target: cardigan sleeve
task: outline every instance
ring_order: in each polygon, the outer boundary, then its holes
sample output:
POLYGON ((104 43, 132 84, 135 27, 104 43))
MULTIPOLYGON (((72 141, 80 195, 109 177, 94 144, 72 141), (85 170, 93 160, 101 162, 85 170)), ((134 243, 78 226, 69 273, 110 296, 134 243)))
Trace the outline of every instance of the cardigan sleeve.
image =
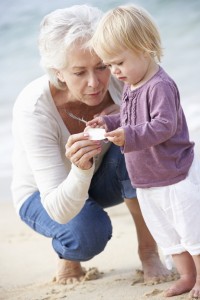
MULTIPOLYGON (((40 113, 20 112, 15 119, 15 129, 18 133, 18 137, 21 141, 30 170, 29 172, 32 172, 36 186, 40 192, 41 197, 41 201, 43 205, 50 217, 59 223, 66 223, 76 215, 82 208, 88 196, 88 191, 94 171, 94 165, 88 170, 82 170, 73 165, 72 165, 71 169, 68 161, 69 168, 67 170, 65 160, 67 160, 62 153, 64 153, 65 149, 61 149, 60 136, 61 135, 59 127, 56 120, 40 113)), ((23 166, 23 161, 20 162, 23 166)))
MULTIPOLYGON (((152 147, 162 143, 171 138, 175 133, 177 129, 177 117, 181 112, 180 102, 177 95, 177 92, 174 87, 170 84, 161 82, 156 84, 151 91, 151 95, 149 101, 149 109, 148 113, 150 118, 149 120, 145 119, 141 122, 135 125, 128 124, 123 127, 125 131, 125 145, 122 149, 122 152, 127 153, 133 151, 138 151, 152 147)), ((144 106, 143 110, 147 109, 144 106)), ((142 114, 142 110, 141 112, 136 112, 142 114)))

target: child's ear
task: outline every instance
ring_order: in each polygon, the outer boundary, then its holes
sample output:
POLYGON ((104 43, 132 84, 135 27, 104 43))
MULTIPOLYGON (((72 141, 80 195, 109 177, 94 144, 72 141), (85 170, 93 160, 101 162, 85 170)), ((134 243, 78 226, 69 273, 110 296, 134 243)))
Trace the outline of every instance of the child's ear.
POLYGON ((143 54, 145 58, 149 57, 149 53, 148 53, 145 51, 143 51, 143 54))
POLYGON ((145 58, 152 58, 153 56, 153 55, 145 51, 143 53, 145 58))

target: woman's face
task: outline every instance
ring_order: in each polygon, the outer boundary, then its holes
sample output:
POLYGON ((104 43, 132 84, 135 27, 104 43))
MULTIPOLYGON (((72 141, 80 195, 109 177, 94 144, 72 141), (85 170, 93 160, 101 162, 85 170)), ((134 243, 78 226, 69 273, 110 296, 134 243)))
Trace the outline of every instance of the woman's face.
POLYGON ((90 106, 94 106, 99 104, 102 102, 107 91, 110 77, 110 72, 109 68, 105 66, 99 57, 94 53, 88 50, 84 50, 77 46, 72 49, 68 54, 68 66, 60 71, 59 79, 66 83, 68 90, 72 96, 73 99, 80 101, 90 106))

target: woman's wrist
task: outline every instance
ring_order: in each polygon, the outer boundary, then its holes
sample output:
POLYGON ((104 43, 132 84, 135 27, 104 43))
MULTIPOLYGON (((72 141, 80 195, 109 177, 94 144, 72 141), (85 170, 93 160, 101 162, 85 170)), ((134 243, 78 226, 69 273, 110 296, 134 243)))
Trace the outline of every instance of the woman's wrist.
POLYGON ((77 162, 78 163, 73 163, 73 165, 74 165, 79 169, 83 170, 87 170, 91 169, 94 163, 94 159, 92 158, 86 163, 82 164, 82 165, 77 162))

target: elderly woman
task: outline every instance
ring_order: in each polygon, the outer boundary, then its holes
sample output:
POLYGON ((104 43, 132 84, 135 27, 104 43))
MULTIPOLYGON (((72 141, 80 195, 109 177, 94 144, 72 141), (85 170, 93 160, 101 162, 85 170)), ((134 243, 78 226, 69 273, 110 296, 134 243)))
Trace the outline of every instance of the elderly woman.
POLYGON ((121 203, 125 201, 135 222, 138 238, 138 250, 144 272, 144 280, 165 280, 169 273, 160 261, 156 245, 143 220, 136 197, 135 189, 131 186, 125 166, 124 158, 117 146, 99 141, 90 140, 84 132, 85 123, 71 117, 71 113, 82 119, 89 120, 99 114, 109 114, 117 112, 122 90, 121 84, 111 77, 109 70, 89 47, 88 43, 93 33, 97 22, 101 16, 101 12, 97 8, 81 5, 55 11, 46 16, 41 23, 41 30, 39 38, 39 46, 41 57, 41 62, 47 74, 31 82, 20 94, 14 106, 13 117, 13 133, 15 142, 13 158, 13 170, 12 193, 16 209, 21 219, 36 232, 52 239, 52 245, 59 258, 56 280, 61 283, 67 283, 73 280, 80 280, 84 274, 84 270, 79 262, 88 260, 103 251, 112 234, 111 222, 107 214, 103 209, 121 203))

